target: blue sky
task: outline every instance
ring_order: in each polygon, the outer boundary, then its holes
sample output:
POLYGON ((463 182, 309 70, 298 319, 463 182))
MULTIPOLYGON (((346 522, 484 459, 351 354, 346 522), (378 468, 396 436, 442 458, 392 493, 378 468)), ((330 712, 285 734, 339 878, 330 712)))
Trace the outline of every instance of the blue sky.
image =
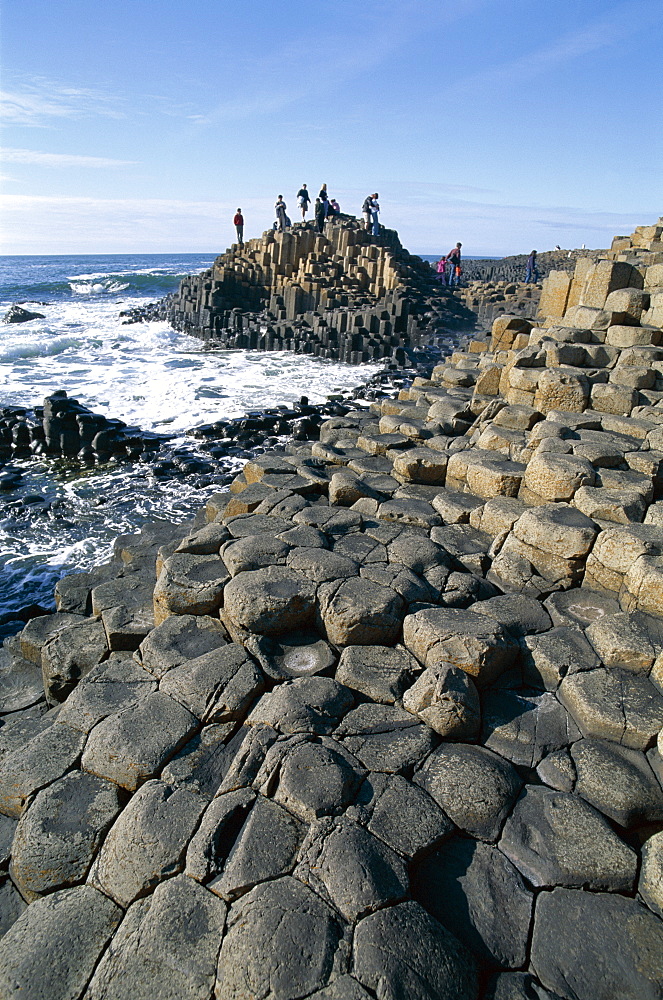
POLYGON ((452 0, 146 0, 4 0, 2 23, 4 126, 2 253, 219 252, 233 241, 232 214, 241 205, 249 237, 271 226, 275 196, 282 192, 292 209, 301 182, 315 192, 324 181, 346 211, 357 213, 367 192, 379 191, 383 224, 396 228, 411 252, 438 253, 460 240, 468 254, 504 254, 561 246, 605 247, 612 236, 655 221, 663 212, 663 75, 663 4, 656 0, 452 0))

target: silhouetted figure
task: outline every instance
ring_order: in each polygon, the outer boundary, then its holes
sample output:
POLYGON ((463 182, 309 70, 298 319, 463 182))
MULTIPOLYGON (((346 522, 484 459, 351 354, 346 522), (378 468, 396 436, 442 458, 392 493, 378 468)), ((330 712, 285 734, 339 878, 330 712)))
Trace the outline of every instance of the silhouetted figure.
POLYGON ((279 231, 284 231, 287 225, 286 205, 281 194, 279 195, 275 204, 276 217, 279 231))
POLYGON ((316 223, 316 227, 319 233, 323 232, 326 215, 324 205, 320 198, 317 198, 315 202, 314 213, 316 223))
POLYGON ((537 266, 537 251, 533 249, 528 258, 526 268, 525 283, 529 283, 533 281, 535 284, 539 279, 539 274, 537 266))
POLYGON ((244 220, 241 212, 241 208, 237 208, 233 221, 236 229, 237 241, 240 247, 243 247, 243 242, 244 220))

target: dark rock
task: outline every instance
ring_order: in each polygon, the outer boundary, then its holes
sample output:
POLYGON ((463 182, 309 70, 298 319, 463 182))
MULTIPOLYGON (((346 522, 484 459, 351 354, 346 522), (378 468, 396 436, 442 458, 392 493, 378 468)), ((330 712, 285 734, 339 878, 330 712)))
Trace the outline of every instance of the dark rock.
POLYGON ((44 314, 28 310, 16 304, 12 305, 3 318, 3 323, 10 324, 24 323, 36 319, 41 319, 45 318, 44 314))
POLYGON ((371 773, 362 786, 353 815, 373 833, 401 855, 412 858, 445 839, 453 829, 453 824, 435 802, 420 788, 399 775, 390 775, 371 773))
POLYGON ((660 822, 663 818, 663 791, 643 753, 607 741, 592 739, 584 739, 574 743, 570 751, 577 775, 574 791, 623 828, 646 822, 660 822))
POLYGON ((440 739, 429 727, 420 723, 416 717, 398 707, 368 703, 348 713, 334 734, 352 754, 356 756, 367 769, 382 773, 394 773, 408 771, 428 754, 440 739))
POLYGON ((271 726, 285 733, 312 733, 325 736, 333 730, 342 716, 348 712, 354 703, 354 699, 349 689, 327 677, 303 677, 285 683, 261 698, 249 716, 248 723, 271 726))

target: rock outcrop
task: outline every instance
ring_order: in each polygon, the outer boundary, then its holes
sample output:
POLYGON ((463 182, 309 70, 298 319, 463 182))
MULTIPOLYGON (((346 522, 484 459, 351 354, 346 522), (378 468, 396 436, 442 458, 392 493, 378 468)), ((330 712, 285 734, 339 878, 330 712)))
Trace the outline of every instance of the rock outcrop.
POLYGON ((32 621, 5 645, 0 736, 0 840, 6 876, 1 886, 0 993, 91 1000, 141 996, 227 1000, 372 997, 465 1000, 536 996, 574 1000, 659 998, 663 989, 663 514, 663 348, 659 306, 663 277, 652 246, 577 266, 574 276, 546 278, 539 319, 498 318, 490 342, 475 342, 399 393, 325 421, 316 440, 295 442, 255 458, 185 526, 161 525, 118 540, 112 563, 58 584, 56 614, 32 621))

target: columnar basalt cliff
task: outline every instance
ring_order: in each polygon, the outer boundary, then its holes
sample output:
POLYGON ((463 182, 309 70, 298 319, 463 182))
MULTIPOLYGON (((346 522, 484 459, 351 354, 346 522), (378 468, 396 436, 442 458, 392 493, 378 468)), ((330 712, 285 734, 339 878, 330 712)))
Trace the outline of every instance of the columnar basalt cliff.
POLYGON ((2 649, 0 753, 0 840, 7 875, 0 887, 0 996, 59 1000, 119 1000, 157 996, 163 1000, 605 1000, 655 1000, 663 989, 663 259, 653 236, 648 247, 628 246, 546 277, 538 317, 498 316, 489 340, 476 340, 397 393, 326 419, 315 437, 258 455, 186 525, 155 524, 118 541, 111 563, 59 581, 56 614, 35 618, 2 649))
POLYGON ((267 231, 262 237, 233 248, 217 258, 211 271, 185 279, 165 313, 175 328, 201 338, 214 346, 262 350, 289 350, 356 364, 390 357, 403 364, 407 352, 430 343, 435 336, 472 323, 473 318, 454 297, 444 293, 427 264, 402 248, 396 232, 382 228, 377 238, 367 233, 357 220, 343 216, 327 222, 321 235, 312 224, 298 224, 285 232, 267 231))

